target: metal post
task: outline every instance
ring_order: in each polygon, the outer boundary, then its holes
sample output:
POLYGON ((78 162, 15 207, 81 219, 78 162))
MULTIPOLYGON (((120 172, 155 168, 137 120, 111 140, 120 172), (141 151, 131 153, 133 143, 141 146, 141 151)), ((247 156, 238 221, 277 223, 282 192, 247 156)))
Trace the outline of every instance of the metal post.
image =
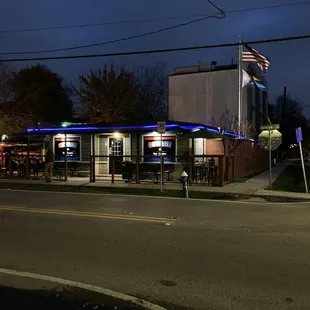
POLYGON ((137 184, 140 183, 140 174, 139 170, 140 166, 139 168, 140 160, 140 137, 138 132, 137 131, 136 137, 137 141, 136 146, 136 182, 137 184))
POLYGON ((283 95, 282 111, 282 118, 281 120, 283 123, 284 117, 285 119, 286 107, 287 91, 287 88, 285 85, 283 95))
POLYGON ((239 37, 239 50, 238 69, 238 135, 240 139, 241 133, 241 127, 242 109, 242 44, 241 37, 239 37))
POLYGON ((12 170, 12 156, 11 149, 10 149, 8 157, 9 159, 9 178, 11 178, 13 173, 12 170))
POLYGON ((269 189, 272 189, 272 158, 271 141, 271 130, 269 130, 269 189))
POLYGON ((92 168, 93 168, 92 162, 92 158, 93 158, 91 154, 90 155, 90 183, 93 182, 93 172, 92 168))
POLYGON ((306 193, 308 193, 308 189, 307 182, 306 174, 305 170, 304 161, 302 148, 301 141, 299 141, 300 154, 301 158, 302 167, 304 180, 306 193))
POLYGON ((67 134, 65 134, 65 163, 64 172, 65 176, 63 177, 65 177, 65 181, 69 180, 68 179, 68 168, 67 153, 67 134))
POLYGON ((93 172, 92 178, 92 182, 95 182, 96 181, 96 177, 95 162, 96 158, 95 157, 95 134, 92 134, 91 137, 91 141, 92 141, 91 145, 92 149, 91 153, 92 155, 92 174, 93 172))
POLYGON ((27 135, 27 154, 26 156, 25 171, 26 172, 25 175, 26 178, 28 181, 30 172, 29 161, 29 135, 27 135))
POLYGON ((115 159, 114 155, 110 155, 109 161, 110 160, 112 161, 111 164, 112 169, 111 182, 114 183, 115 177, 115 172, 114 174, 115 170, 115 159))
POLYGON ((161 192, 163 192, 163 169, 164 171, 163 166, 162 150, 162 135, 161 133, 160 152, 160 184, 161 192))
POLYGON ((93 152, 92 154, 93 149, 92 144, 93 146, 93 134, 91 134, 91 143, 89 152, 90 156, 90 163, 89 161, 90 167, 90 182, 93 182, 93 163, 92 165, 93 157, 93 152))

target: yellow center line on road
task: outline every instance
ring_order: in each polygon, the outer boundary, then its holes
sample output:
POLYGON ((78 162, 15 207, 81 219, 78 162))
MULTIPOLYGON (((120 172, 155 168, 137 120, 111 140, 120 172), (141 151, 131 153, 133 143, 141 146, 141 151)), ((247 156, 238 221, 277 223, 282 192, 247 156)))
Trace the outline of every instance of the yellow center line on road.
POLYGON ((85 212, 65 210, 49 209, 30 208, 22 207, 0 206, 0 210, 9 211, 25 212, 36 213, 48 214, 59 215, 65 215, 72 216, 87 217, 98 218, 113 219, 126 220, 146 222, 161 223, 166 223, 173 224, 176 220, 171 218, 151 217, 143 216, 115 214, 103 213, 85 212))

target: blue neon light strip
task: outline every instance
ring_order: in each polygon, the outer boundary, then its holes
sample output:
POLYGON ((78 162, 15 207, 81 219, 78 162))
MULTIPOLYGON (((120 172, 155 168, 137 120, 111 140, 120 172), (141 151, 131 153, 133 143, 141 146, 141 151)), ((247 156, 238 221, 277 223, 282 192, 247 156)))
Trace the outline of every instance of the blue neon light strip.
POLYGON ((179 126, 181 129, 190 130, 198 129, 202 129, 206 128, 204 126, 200 126, 186 125, 181 125, 179 126))
MULTIPOLYGON (((28 132, 40 132, 44 131, 53 132, 63 132, 82 131, 111 130, 132 129, 157 129, 157 124, 153 124, 155 125, 137 126, 123 126, 101 127, 96 127, 92 126, 82 127, 68 127, 46 128, 29 128, 25 130, 28 132)), ((190 130, 197 128, 205 128, 201 126, 199 126, 199 127, 191 125, 187 126, 181 126, 177 124, 168 124, 167 123, 166 128, 170 129, 179 128, 190 130)))
MULTIPOLYGON (((152 157, 150 158, 144 158, 143 162, 144 161, 145 162, 160 163, 160 157, 152 157)), ((175 162, 175 158, 164 158, 164 162, 167 163, 175 162)))
POLYGON ((220 130, 219 129, 211 128, 207 128, 207 130, 213 132, 220 133, 220 130))
MULTIPOLYGON (((28 132, 40 132, 45 131, 52 132, 56 132, 77 131, 82 131, 103 130, 110 130, 131 129, 157 129, 157 123, 156 125, 138 126, 122 126, 102 127, 96 127, 92 126, 84 127, 67 127, 47 128, 29 128, 25 130, 28 132)), ((165 127, 170 129, 177 128, 180 126, 176 124, 169 124, 165 127)), ((195 127, 197 126, 192 126, 195 127)))
MULTIPOLYGON (((29 133, 42 132, 51 132, 51 133, 55 132, 59 133, 64 132, 87 131, 93 131, 108 130, 115 131, 125 129, 150 129, 157 130, 157 124, 152 125, 140 126, 123 126, 97 127, 93 126, 77 127, 71 127, 37 128, 29 128, 25 131, 29 133)), ((205 126, 199 125, 201 126, 189 125, 167 124, 166 128, 170 129, 175 129, 179 128, 187 130, 204 129, 212 132, 221 133, 224 135, 238 137, 238 134, 226 131, 221 132, 218 128, 205 126)), ((243 139, 245 137, 240 137, 243 139)))
MULTIPOLYGON (((239 135, 231 132, 223 131, 223 134, 226 135, 235 137, 239 137, 239 135)), ((241 139, 244 139, 244 136, 240 136, 241 139)))

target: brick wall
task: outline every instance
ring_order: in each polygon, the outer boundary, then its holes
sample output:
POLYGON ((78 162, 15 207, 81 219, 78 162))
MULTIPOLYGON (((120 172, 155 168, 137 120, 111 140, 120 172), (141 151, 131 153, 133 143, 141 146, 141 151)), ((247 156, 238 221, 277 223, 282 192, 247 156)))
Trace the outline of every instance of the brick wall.
POLYGON ((206 141, 206 155, 224 155, 224 148, 222 140, 208 139, 206 141))

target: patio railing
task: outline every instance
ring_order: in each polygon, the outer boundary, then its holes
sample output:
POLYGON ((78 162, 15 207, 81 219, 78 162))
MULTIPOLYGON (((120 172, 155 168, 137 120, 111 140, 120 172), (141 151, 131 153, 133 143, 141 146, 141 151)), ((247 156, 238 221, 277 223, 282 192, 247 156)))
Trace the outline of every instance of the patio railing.
POLYGON ((113 183, 117 182, 136 183, 150 183, 159 184, 162 174, 164 183, 173 183, 178 182, 184 169, 188 174, 190 184, 202 184, 224 186, 224 161, 223 156, 205 156, 201 155, 185 156, 161 156, 161 160, 159 156, 137 156, 131 155, 115 156, 91 155, 90 172, 90 182, 106 181, 113 183))
MULTIPOLYGON (((186 156, 159 156, 125 155, 120 156, 96 155, 90 157, 89 161, 54 161, 53 178, 65 181, 72 177, 88 178, 90 182, 107 182, 114 183, 118 182, 144 184, 159 184, 163 176, 163 183, 178 183, 183 170, 187 171, 189 183, 214 186, 223 186, 225 182, 224 170, 226 161, 223 156, 188 155, 186 156)), ((44 179, 44 157, 40 155, 12 156, 5 157, 4 155, 0 155, 1 171, 1 176, 7 178, 40 179, 44 179)))

